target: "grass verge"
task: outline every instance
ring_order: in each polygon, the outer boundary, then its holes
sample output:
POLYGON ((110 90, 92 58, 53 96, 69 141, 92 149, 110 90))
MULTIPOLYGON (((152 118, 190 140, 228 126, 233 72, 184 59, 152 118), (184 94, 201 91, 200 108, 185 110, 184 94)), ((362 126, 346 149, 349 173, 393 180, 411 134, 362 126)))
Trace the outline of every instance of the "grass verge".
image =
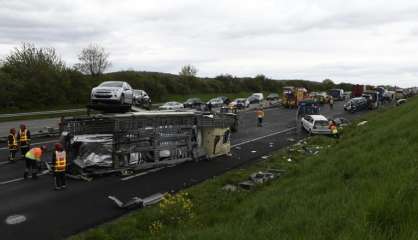
POLYGON ((301 146, 294 146, 277 152, 273 157, 244 169, 235 170, 186 190, 188 194, 176 200, 171 199, 169 203, 174 204, 171 212, 164 211, 167 201, 162 205, 134 212, 113 222, 98 227, 71 238, 79 240, 90 239, 418 239, 418 130, 415 123, 418 116, 418 99, 413 99, 406 105, 381 112, 372 112, 358 121, 366 119, 368 123, 362 126, 353 125, 345 128, 343 137, 337 142, 333 139, 325 137, 314 137, 308 140, 305 147, 319 149, 320 153, 316 155, 308 155, 301 151, 301 146), (286 169, 286 174, 278 179, 249 191, 226 192, 220 189, 226 184, 235 184, 247 178, 250 173, 267 168, 286 169), (176 221, 174 216, 182 216, 176 221))

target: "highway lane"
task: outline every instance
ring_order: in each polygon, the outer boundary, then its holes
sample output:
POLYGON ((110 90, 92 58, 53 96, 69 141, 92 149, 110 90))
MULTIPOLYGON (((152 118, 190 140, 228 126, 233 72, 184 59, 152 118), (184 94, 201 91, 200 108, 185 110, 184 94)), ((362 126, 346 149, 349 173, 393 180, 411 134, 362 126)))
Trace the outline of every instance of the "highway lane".
MULTIPOLYGON (((66 191, 54 192, 52 177, 48 175, 41 177, 37 180, 18 181, 0 185, 0 201, 4 204, 0 205, 0 233, 3 239, 21 239, 31 237, 42 239, 59 239, 120 216, 127 212, 116 208, 112 202, 107 199, 107 195, 113 195, 123 200, 127 200, 134 196, 144 197, 159 192, 174 191, 197 183, 211 177, 219 175, 229 170, 260 159, 264 155, 290 144, 287 138, 303 138, 305 134, 297 135, 294 130, 295 122, 295 110, 277 109, 266 109, 265 126, 257 129, 255 115, 253 111, 242 114, 241 123, 239 132, 232 135, 232 140, 234 147, 232 151, 233 157, 223 157, 210 161, 192 162, 165 169, 125 181, 121 181, 120 177, 112 176, 95 179, 93 182, 69 181, 69 187, 66 191), (6 225, 3 220, 14 214, 21 214, 26 216, 26 222, 16 225, 6 225), (64 219, 56 221, 59 212, 63 215, 64 219)), ((22 177, 23 165, 22 161, 15 164, 0 166, 0 182, 16 179, 22 177)), ((344 113, 340 103, 336 103, 334 111, 324 108, 322 112, 329 117, 341 115, 350 118, 358 116, 344 113)), ((0 156, 6 153, 0 151, 0 156)))

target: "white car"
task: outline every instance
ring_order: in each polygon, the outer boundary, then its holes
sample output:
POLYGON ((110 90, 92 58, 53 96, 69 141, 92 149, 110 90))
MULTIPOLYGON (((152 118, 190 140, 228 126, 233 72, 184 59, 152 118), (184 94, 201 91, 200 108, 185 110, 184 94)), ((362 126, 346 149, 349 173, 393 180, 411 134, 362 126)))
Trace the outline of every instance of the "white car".
POLYGON ((229 104, 229 107, 234 107, 238 109, 242 109, 247 108, 250 106, 250 101, 249 103, 248 99, 244 98, 238 98, 236 99, 229 104))
POLYGON ((222 107, 224 103, 224 101, 220 98, 214 98, 210 100, 206 103, 207 105, 211 104, 212 107, 222 107))
POLYGON ((158 108, 161 110, 175 110, 182 109, 184 108, 183 104, 178 102, 172 101, 173 102, 168 102, 158 108))
POLYGON ((329 128, 329 122, 327 118, 322 115, 306 115, 308 116, 304 116, 301 120, 301 125, 308 133, 313 134, 330 134, 331 132, 329 128))
POLYGON ((131 105, 133 104, 133 90, 131 86, 127 82, 117 81, 107 81, 102 83, 98 86, 92 89, 91 94, 91 104, 102 103, 115 103, 131 105))

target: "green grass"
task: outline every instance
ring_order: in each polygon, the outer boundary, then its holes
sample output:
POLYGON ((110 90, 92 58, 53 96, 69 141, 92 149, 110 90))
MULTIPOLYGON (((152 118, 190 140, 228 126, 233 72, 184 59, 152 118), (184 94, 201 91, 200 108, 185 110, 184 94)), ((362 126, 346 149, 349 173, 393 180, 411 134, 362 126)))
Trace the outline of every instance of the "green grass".
POLYGON ((22 116, 10 117, 4 118, 0 118, 0 122, 18 121, 21 120, 31 120, 44 119, 60 117, 65 116, 63 117, 74 116, 86 115, 88 113, 85 111, 81 111, 79 112, 66 113, 54 114, 44 114, 38 115, 22 116))
POLYGON ((363 126, 352 125, 344 129, 344 135, 339 142, 327 137, 315 137, 308 140, 308 145, 322 146, 320 154, 312 156, 297 152, 279 151, 272 158, 243 169, 235 170, 186 190, 190 195, 193 205, 194 217, 182 224, 163 224, 158 234, 150 234, 149 225, 158 220, 164 221, 164 217, 157 206, 131 213, 124 217, 71 238, 74 239, 236 239, 418 239, 418 130, 416 126, 418 115, 418 99, 411 99, 409 103, 402 106, 383 111, 374 111, 358 121, 367 119, 368 123, 363 126), (247 178, 248 174, 254 171, 273 167, 286 170, 287 174, 279 179, 250 191, 227 192, 220 190, 226 183, 236 183, 247 178), (285 161, 289 157, 293 158, 292 162, 285 161))

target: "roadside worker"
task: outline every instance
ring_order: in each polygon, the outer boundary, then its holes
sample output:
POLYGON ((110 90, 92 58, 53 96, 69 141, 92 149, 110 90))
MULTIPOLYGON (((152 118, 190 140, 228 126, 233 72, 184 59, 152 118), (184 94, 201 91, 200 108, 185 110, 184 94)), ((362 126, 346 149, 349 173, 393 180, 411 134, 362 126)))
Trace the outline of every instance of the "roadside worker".
POLYGON ((63 147, 61 143, 56 143, 55 146, 55 150, 52 155, 52 164, 54 173, 55 185, 55 190, 65 189, 66 187, 66 179, 65 175, 66 173, 67 159, 66 152, 63 147))
POLYGON ((16 130, 15 128, 11 128, 10 131, 8 138, 8 142, 9 156, 9 161, 11 162, 15 162, 16 158, 16 154, 18 147, 17 141, 16 130))
POLYGON ((17 136, 18 141, 22 156, 22 158, 24 158, 26 153, 29 151, 30 147, 30 139, 31 135, 29 130, 26 127, 26 125, 22 124, 20 125, 20 129, 17 136))
POLYGON ((257 125, 257 127, 262 127, 263 119, 264 117, 264 113, 263 108, 259 107, 258 109, 257 107, 256 114, 258 120, 257 125))
POLYGON ((339 135, 336 122, 333 119, 331 122, 330 120, 329 128, 331 132, 332 136, 338 139, 339 137, 339 135))
POLYGON ((331 95, 329 101, 330 109, 333 109, 334 101, 333 97, 331 95))
POLYGON ((45 145, 40 147, 35 147, 26 152, 25 157, 25 166, 24 179, 28 178, 29 171, 31 173, 32 177, 32 179, 37 179, 37 172, 39 168, 39 164, 40 164, 43 152, 47 149, 45 145))

